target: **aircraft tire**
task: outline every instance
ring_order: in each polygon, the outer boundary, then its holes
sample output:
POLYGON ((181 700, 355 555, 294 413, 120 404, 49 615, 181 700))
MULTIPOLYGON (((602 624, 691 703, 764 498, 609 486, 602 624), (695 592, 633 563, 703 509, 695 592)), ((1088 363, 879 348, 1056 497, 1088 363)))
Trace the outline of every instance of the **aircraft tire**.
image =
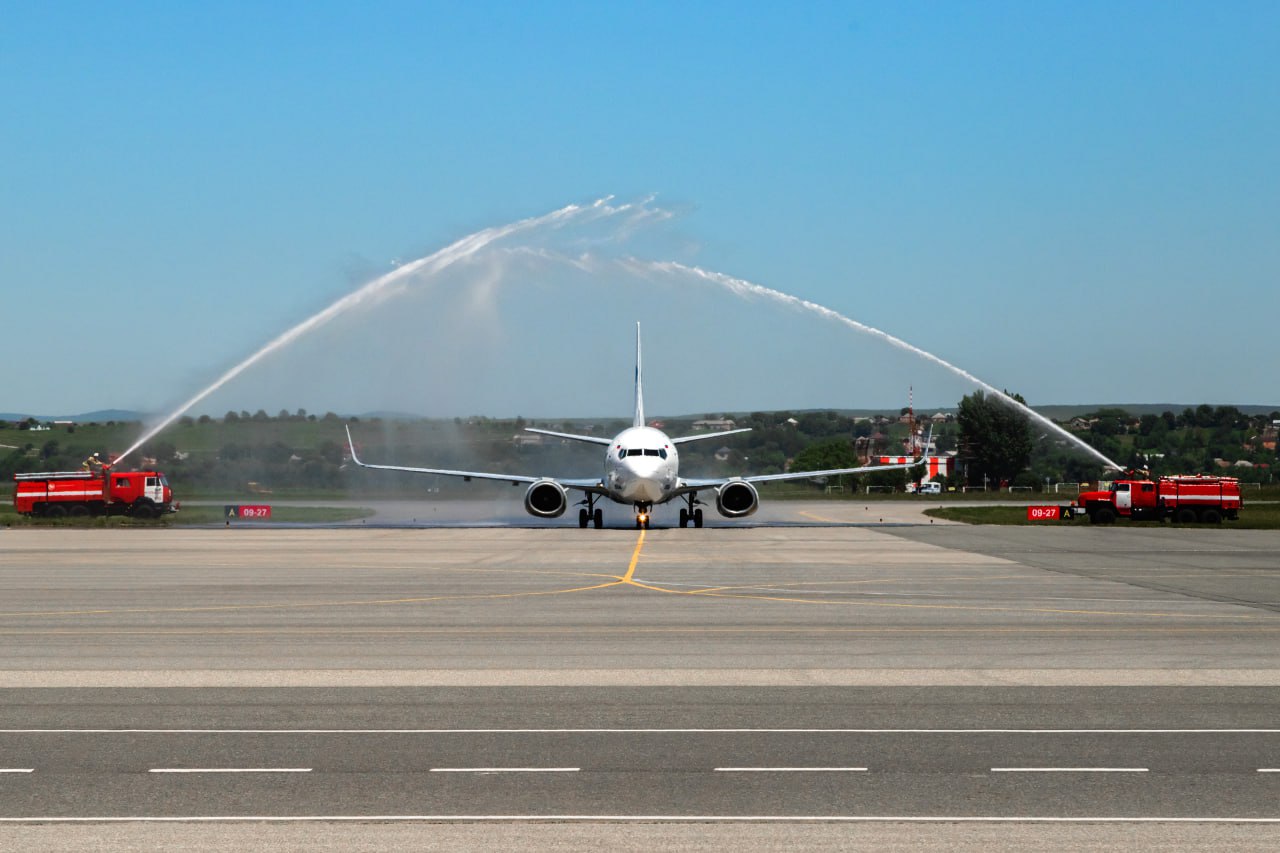
POLYGON ((593 522, 596 529, 601 529, 603 526, 603 518, 601 509, 596 509, 594 512, 593 522))
POLYGON ((682 507, 679 512, 679 524, 681 528, 687 528, 690 520, 688 510, 682 507))
POLYGON ((581 509, 579 515, 579 528, 586 528, 588 524, 589 516, 586 509, 581 509))
POLYGON ((703 513, 700 508, 693 511, 693 522, 695 528, 703 528, 703 513))

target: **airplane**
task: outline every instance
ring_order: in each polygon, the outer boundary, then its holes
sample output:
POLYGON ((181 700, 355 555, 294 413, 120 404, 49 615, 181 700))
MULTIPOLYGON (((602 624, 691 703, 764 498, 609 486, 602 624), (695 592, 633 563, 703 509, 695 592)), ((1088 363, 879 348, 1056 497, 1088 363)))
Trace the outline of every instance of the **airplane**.
POLYGON ((650 526, 653 506, 681 500, 687 504, 679 510, 679 527, 703 527, 704 518, 698 494, 714 490, 716 510, 724 517, 734 519, 750 516, 759 508, 759 495, 755 484, 909 468, 928 463, 931 439, 927 439, 923 458, 909 463, 724 478, 682 478, 679 474, 679 445, 750 431, 745 428, 671 438, 645 421, 643 399, 640 324, 636 327, 635 406, 633 424, 612 438, 572 434, 528 427, 528 432, 606 447, 602 478, 571 479, 364 463, 358 458, 349 426, 346 431, 352 462, 364 468, 510 482, 514 485, 529 483, 523 502, 528 514, 548 519, 561 517, 569 506, 569 490, 584 493, 578 517, 579 527, 603 527, 603 511, 595 505, 603 499, 634 508, 636 528, 642 529, 650 526))

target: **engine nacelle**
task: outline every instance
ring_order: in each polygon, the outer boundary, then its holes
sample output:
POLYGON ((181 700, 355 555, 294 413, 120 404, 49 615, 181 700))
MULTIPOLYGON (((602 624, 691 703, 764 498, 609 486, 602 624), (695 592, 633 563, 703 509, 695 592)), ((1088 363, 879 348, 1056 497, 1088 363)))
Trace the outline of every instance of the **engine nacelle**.
POLYGON ((752 484, 742 480, 732 480, 717 489, 716 498, 716 504, 717 510, 722 516, 730 518, 739 518, 751 515, 758 509, 759 503, 758 492, 752 484))
POLYGON ((552 480, 541 480, 532 484, 527 491, 524 500, 525 510, 532 515, 544 518, 555 518, 563 515, 568 503, 567 492, 560 484, 552 480))

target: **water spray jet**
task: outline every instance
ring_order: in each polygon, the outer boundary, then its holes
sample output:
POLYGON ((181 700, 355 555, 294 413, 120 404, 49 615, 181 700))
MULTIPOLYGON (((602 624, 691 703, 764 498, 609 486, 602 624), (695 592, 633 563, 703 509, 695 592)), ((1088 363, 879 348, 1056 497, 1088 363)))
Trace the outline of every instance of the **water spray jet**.
POLYGON ((607 196, 587 205, 569 205, 549 213, 472 233, 433 253, 401 266, 369 282, 281 334, 223 374, 219 378, 175 409, 147 431, 116 459, 117 464, 162 431, 194 406, 271 353, 278 351, 344 313, 368 301, 394 293, 394 287, 405 284, 412 276, 432 276, 457 263, 472 257, 495 242, 515 234, 544 227, 557 228, 576 220, 587 221, 626 215, 626 224, 630 227, 652 216, 664 217, 664 212, 648 206, 647 200, 636 204, 611 205, 613 196, 607 196))
POLYGON ((1051 420, 969 372, 931 353, 879 329, 862 323, 824 306, 792 295, 725 274, 675 262, 654 262, 629 259, 623 262, 628 268, 640 272, 649 271, 682 276, 719 286, 740 297, 762 297, 787 306, 811 312, 862 333, 870 335, 939 366, 981 388, 1003 403, 1018 410, 1058 435, 1062 436, 1111 468, 1123 472, 1122 467, 1080 438, 1073 435, 1051 420))

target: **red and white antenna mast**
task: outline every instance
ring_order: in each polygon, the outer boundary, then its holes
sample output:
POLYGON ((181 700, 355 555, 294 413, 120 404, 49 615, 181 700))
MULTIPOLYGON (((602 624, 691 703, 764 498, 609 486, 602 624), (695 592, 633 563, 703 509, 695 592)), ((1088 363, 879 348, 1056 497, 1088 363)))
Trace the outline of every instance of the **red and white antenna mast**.
POLYGON ((908 455, 914 455, 917 449, 916 432, 914 414, 913 391, 913 385, 909 385, 908 425, 909 430, 907 447, 908 455))

